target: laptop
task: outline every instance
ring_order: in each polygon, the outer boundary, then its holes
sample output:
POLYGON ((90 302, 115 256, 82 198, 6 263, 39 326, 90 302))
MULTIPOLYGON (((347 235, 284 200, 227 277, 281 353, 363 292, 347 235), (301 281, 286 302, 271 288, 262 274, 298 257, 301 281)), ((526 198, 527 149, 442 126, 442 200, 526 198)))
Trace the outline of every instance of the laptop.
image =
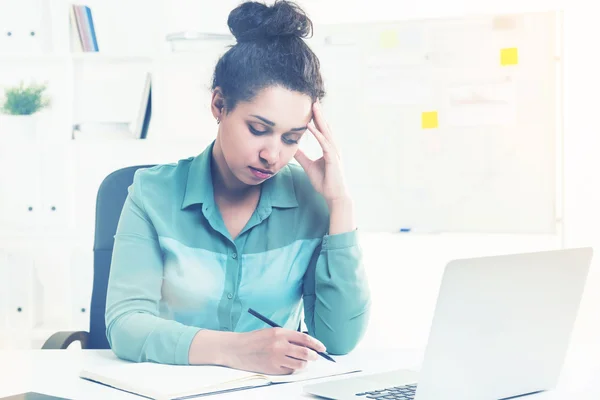
MULTIPOLYGON (((306 385, 304 391, 312 395, 330 399, 475 400, 489 400, 508 399, 553 389, 557 384, 567 350, 586 281, 592 256, 592 248, 579 248, 455 260, 448 263, 444 272, 422 365, 420 371, 398 370, 306 385)), ((398 313, 408 305, 398 304, 398 313)))

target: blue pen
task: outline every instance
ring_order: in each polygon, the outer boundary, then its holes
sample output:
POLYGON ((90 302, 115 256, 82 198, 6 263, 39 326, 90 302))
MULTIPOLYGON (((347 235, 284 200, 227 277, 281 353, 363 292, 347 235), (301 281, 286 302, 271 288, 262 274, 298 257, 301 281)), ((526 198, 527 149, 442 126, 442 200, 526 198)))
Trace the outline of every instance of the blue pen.
MULTIPOLYGON (((272 327, 281 328, 279 325, 250 308, 248 310, 249 313, 266 323, 272 327)), ((317 352, 317 354, 330 361, 335 362, 337 362, 335 360, 325 353, 323 352, 317 352)))

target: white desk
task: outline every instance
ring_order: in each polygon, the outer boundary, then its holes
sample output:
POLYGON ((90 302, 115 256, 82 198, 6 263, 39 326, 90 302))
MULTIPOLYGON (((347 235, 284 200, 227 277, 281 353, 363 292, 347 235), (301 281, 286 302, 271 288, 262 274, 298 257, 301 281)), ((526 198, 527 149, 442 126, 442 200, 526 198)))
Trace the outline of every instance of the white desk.
MULTIPOLYGON (((101 400, 107 399, 122 400, 143 399, 141 397, 133 395, 78 378, 78 371, 85 365, 107 365, 120 362, 111 351, 102 351, 69 349, 71 350, 40 350, 0 351, 0 398, 28 391, 34 391, 70 399, 101 400)), ((345 362, 358 363, 366 373, 390 370, 398 368, 419 368, 422 352, 403 350, 366 350, 360 349, 344 357, 345 362)), ((313 397, 304 394, 302 388, 305 383, 301 382, 254 389, 208 397, 216 399, 308 399, 313 397)), ((572 391, 559 385, 560 391, 543 393, 526 398, 534 400, 600 399, 600 391, 572 391)), ((590 379, 600 376, 600 374, 587 372, 590 379)), ((323 378, 324 379, 342 379, 345 377, 323 378)))

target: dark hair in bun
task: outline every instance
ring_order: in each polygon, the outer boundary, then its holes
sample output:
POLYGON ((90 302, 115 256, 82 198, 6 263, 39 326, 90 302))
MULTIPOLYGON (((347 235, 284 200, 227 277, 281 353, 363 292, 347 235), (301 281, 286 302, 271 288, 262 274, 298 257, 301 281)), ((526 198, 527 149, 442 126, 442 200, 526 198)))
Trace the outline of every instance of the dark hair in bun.
POLYGON ((214 71, 212 89, 220 87, 224 98, 227 111, 231 111, 239 101, 251 101, 258 92, 267 87, 276 85, 308 95, 314 101, 323 97, 325 93, 318 58, 303 40, 312 35, 313 23, 299 6, 289 1, 276 1, 271 7, 259 2, 250 1, 241 4, 229 13, 228 25, 237 42, 219 60, 214 71))
POLYGON ((312 22, 306 15, 303 10, 293 3, 285 1, 280 1, 270 7, 264 4, 256 2, 247 2, 240 5, 230 13, 228 20, 228 26, 238 42, 242 42, 266 40, 278 37, 294 36, 302 38, 305 38, 312 34, 312 22))

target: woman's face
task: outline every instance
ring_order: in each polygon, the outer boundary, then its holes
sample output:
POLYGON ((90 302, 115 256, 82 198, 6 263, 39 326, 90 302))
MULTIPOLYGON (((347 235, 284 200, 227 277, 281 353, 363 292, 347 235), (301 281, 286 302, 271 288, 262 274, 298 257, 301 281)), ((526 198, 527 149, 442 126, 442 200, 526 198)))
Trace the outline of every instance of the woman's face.
POLYGON ((213 98, 213 114, 221 119, 217 139, 225 160, 232 174, 241 182, 248 185, 257 185, 270 178, 289 162, 295 154, 298 148, 298 143, 306 130, 309 122, 312 118, 312 102, 309 96, 277 86, 271 86, 260 91, 251 102, 239 102, 231 112, 221 112, 215 104, 219 104, 218 99, 213 98))

